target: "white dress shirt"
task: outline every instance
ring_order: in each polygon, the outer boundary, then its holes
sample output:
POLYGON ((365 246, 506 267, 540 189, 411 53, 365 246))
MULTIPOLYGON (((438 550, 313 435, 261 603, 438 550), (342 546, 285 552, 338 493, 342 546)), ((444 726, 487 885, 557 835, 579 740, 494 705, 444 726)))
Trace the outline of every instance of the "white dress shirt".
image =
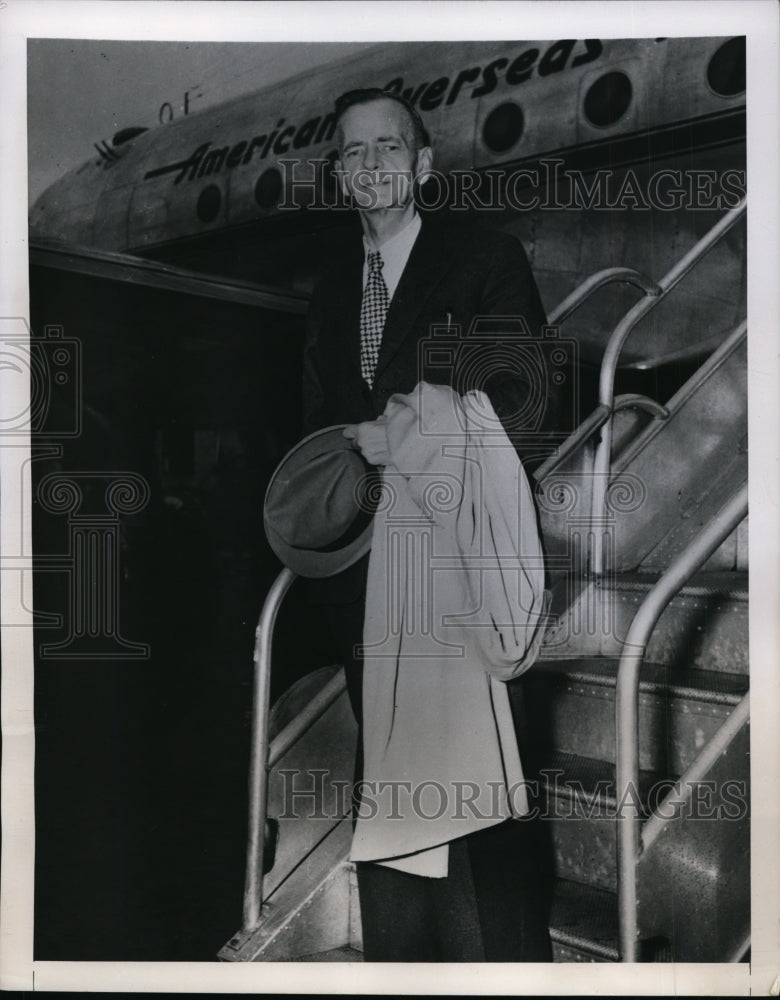
POLYGON ((391 302, 421 227, 421 218, 416 212, 414 217, 406 227, 376 248, 371 246, 364 236, 363 240, 365 253, 363 269, 363 287, 364 291, 368 278, 367 256, 370 251, 377 250, 381 253, 383 264, 382 274, 388 291, 389 298, 391 302))

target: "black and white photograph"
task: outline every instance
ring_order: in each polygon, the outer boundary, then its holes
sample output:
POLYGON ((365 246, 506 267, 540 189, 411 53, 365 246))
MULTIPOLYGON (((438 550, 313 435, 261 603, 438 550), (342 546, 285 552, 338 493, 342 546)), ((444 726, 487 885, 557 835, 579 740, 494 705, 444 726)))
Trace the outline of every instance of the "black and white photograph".
POLYGON ((9 226, 0 264, 3 690, 3 922, 0 979, 7 989, 250 992, 462 992, 765 995, 780 990, 778 835, 778 504, 778 8, 770 2, 708 3, 65 4, 0 4, 7 178, 0 209, 9 226))

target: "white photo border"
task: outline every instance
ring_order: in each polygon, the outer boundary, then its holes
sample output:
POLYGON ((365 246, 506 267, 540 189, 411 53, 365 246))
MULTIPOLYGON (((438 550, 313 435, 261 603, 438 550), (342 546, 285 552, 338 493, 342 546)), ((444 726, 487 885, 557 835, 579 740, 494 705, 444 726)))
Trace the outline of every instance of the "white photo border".
MULTIPOLYGON (((780 971, 780 883, 778 813, 780 778, 780 689, 778 682, 780 599, 780 475, 778 468, 780 429, 780 311, 778 307, 778 119, 778 8, 774 0, 674 0, 654 2, 592 2, 371 3, 369 17, 353 3, 96 2, 92 0, 1 0, 0 5, 0 178, 0 316, 29 317, 27 243, 26 39, 35 37, 199 41, 392 41, 558 37, 562 23, 569 37, 747 36, 747 147, 750 200, 748 209, 750 513, 750 642, 752 670, 752 959, 748 965, 588 965, 515 966, 465 965, 422 966, 186 963, 33 962, 33 739, 32 636, 19 623, 18 595, 0 587, 2 619, 3 831, 0 985, 3 989, 236 992, 445 993, 565 995, 607 993, 629 995, 768 995, 780 971)), ((17 551, 21 499, 13 487, 25 448, 1 447, 2 552, 17 551)))

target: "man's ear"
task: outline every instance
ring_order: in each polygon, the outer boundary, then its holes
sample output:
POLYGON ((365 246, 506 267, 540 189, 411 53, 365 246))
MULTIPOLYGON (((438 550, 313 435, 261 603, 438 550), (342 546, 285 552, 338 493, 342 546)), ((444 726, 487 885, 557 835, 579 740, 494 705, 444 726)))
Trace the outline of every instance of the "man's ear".
POLYGON ((433 154, 431 147, 425 145, 417 151, 415 180, 419 184, 425 183, 432 168, 433 154))

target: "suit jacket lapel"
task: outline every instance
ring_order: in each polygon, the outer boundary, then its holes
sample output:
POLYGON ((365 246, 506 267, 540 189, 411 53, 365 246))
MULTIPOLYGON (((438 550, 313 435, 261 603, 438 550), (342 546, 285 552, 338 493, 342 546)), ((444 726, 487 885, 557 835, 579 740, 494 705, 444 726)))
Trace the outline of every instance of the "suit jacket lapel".
POLYGON ((450 258, 445 246, 431 227, 423 223, 390 305, 383 332, 375 376, 375 381, 396 353, 407 336, 411 333, 415 320, 431 292, 449 266, 450 258))
POLYGON ((361 378, 360 369, 360 318, 362 303, 362 282, 363 256, 362 243, 354 250, 350 251, 330 288, 330 292, 333 297, 334 307, 330 312, 331 321, 336 327, 335 343, 341 343, 344 353, 341 362, 344 368, 361 378))

